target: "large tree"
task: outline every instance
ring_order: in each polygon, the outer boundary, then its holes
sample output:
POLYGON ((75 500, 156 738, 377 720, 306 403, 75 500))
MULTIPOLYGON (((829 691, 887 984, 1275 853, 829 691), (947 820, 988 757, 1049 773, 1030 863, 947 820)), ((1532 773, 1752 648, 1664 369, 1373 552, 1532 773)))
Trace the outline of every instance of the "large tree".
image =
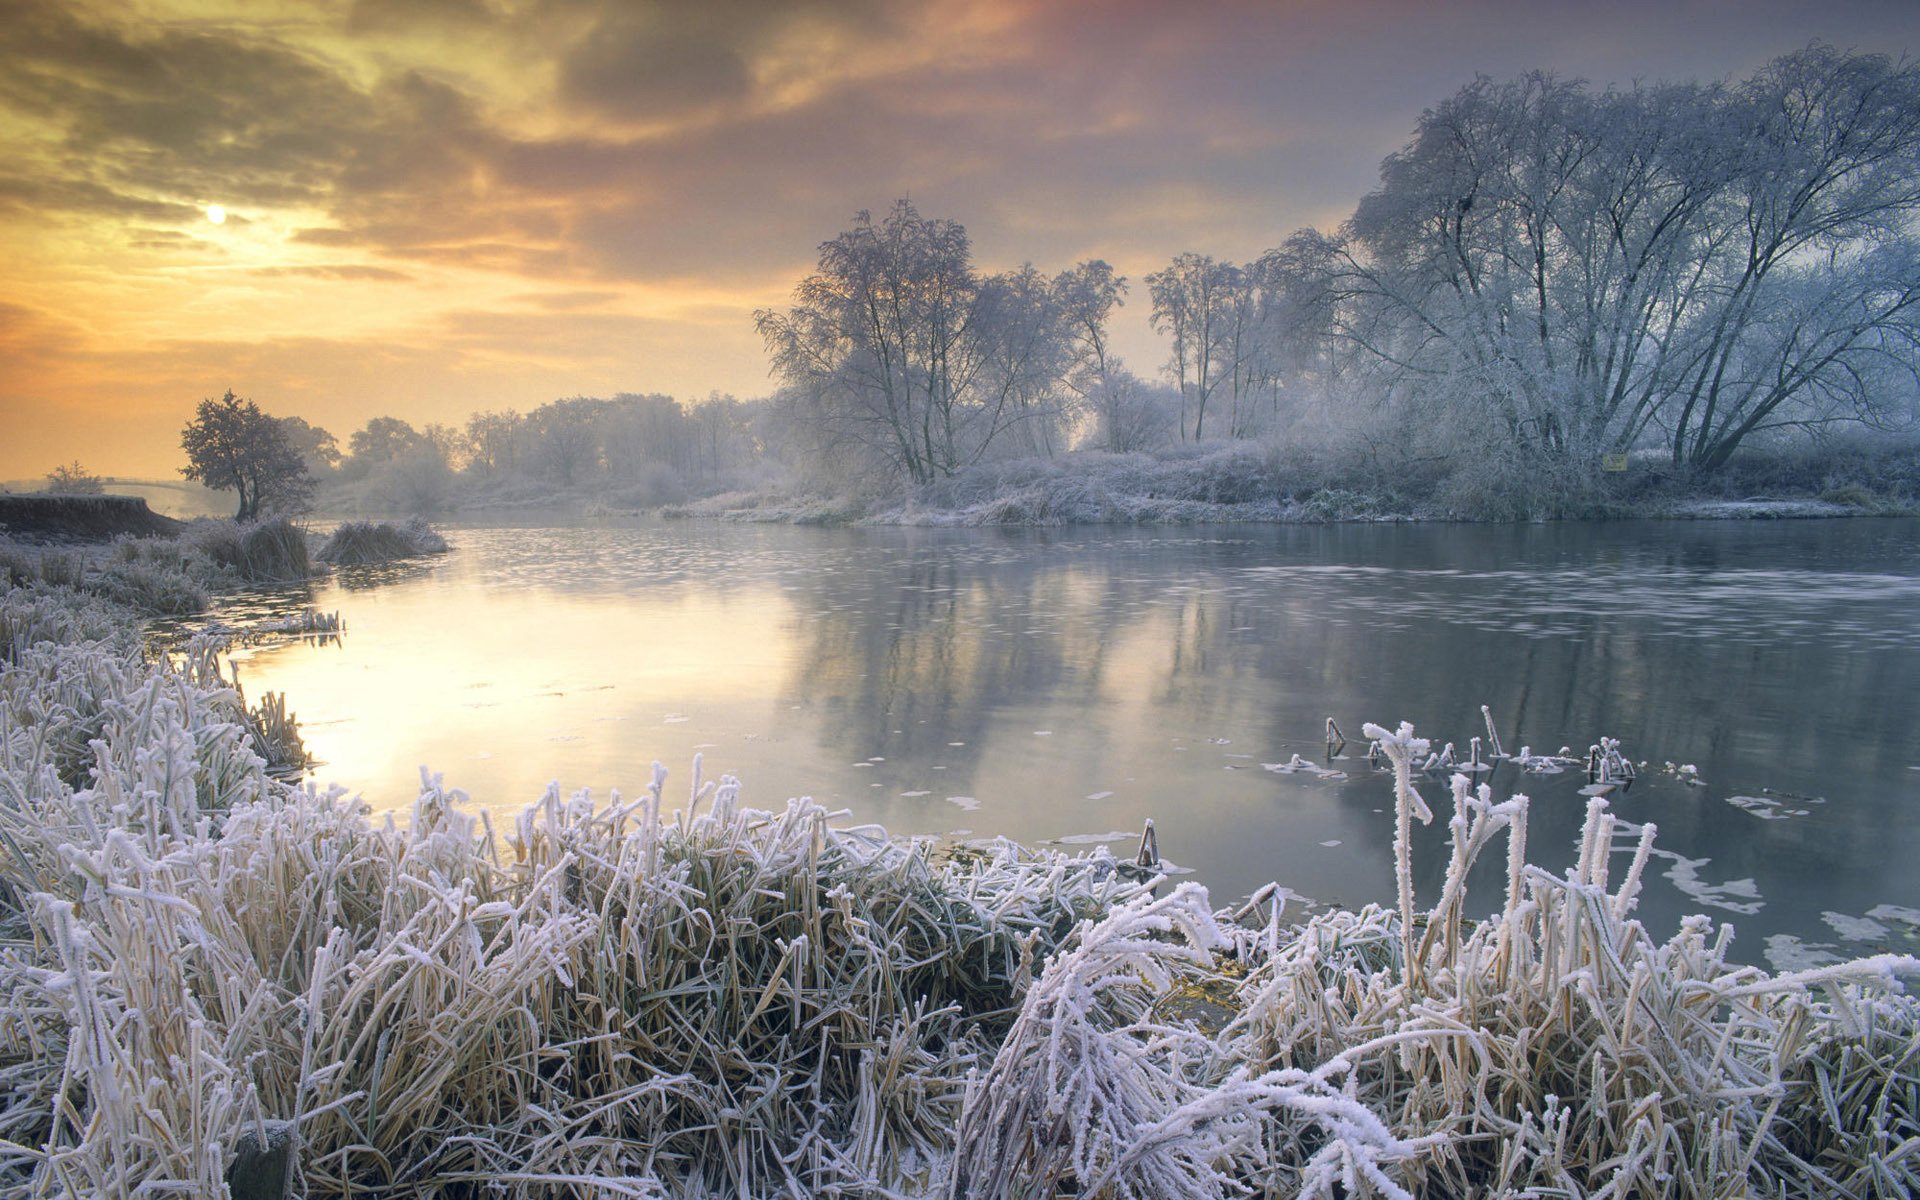
POLYGON ((1675 463, 1717 468, 1753 433, 1879 416, 1890 402, 1912 397, 1920 314, 1920 65, 1816 47, 1781 58, 1739 84, 1646 86, 1602 93, 1540 73, 1505 83, 1482 79, 1424 114, 1412 143, 1384 163, 1381 183, 1335 238, 1305 232, 1278 253, 1294 313, 1346 346, 1388 399, 1447 396, 1448 422, 1563 457, 1663 443, 1675 463))
POLYGON ((236 490, 239 498, 235 519, 245 521, 265 515, 288 515, 304 511, 311 498, 314 483, 300 454, 292 446, 282 425, 249 400, 239 398, 229 389, 222 398, 201 400, 194 417, 183 430, 182 445, 189 459, 181 474, 217 490, 236 490))
MULTIPOLYGON (((791 310, 759 310, 755 318, 799 425, 827 449, 855 450, 914 484, 929 483, 980 459, 1010 428, 1029 423, 1057 428, 1064 415, 1062 378, 1071 365, 1066 326, 1047 279, 1030 268, 983 278, 973 268, 967 231, 953 220, 924 218, 904 199, 879 221, 863 210, 851 228, 820 247, 817 271, 799 284, 791 310)), ((1036 427, 1022 448, 1047 449, 1058 435, 1036 427)))

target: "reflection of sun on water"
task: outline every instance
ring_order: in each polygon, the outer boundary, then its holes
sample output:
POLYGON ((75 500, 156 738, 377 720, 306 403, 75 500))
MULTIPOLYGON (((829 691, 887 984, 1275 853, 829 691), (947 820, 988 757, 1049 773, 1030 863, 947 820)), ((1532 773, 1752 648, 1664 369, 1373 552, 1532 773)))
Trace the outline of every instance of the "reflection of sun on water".
POLYGON ((445 773, 450 786, 472 785, 471 761, 498 756, 475 799, 508 813, 536 799, 547 780, 562 775, 570 785, 639 787, 656 756, 684 768, 683 737, 666 734, 666 713, 749 707, 790 670, 789 603, 777 592, 743 588, 724 598, 657 591, 611 598, 422 587, 320 598, 322 608, 340 607, 349 632, 338 647, 288 645, 242 655, 241 677, 250 696, 268 690, 284 692, 303 718, 308 749, 325 762, 318 777, 363 793, 378 809, 406 807, 422 763, 445 773))

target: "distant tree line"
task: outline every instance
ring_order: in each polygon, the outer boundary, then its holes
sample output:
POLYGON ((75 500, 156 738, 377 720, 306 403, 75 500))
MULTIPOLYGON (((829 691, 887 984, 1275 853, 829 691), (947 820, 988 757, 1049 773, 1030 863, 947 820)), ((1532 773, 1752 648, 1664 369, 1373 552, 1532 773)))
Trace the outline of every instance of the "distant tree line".
POLYGON ((1139 377, 1110 348, 1109 321, 1128 299, 1130 281, 1096 258, 1048 275, 1030 264, 993 274, 976 267, 965 227, 901 200, 825 241, 788 307, 755 312, 777 390, 767 399, 682 402, 663 394, 560 398, 530 411, 477 411, 461 427, 378 417, 340 443, 300 418, 281 418, 268 457, 294 478, 281 493, 254 463, 215 455, 252 416, 233 397, 202 403, 189 475, 240 491, 242 514, 298 503, 304 477, 354 482, 394 508, 445 508, 459 486, 599 487, 613 500, 649 505, 760 481, 776 470, 831 488, 930 485, 986 461, 1090 450, 1124 453, 1217 439, 1261 439, 1394 481, 1443 477, 1483 513, 1485 488, 1584 486, 1605 453, 1660 457, 1678 472, 1716 472, 1746 444, 1915 421, 1920 405, 1920 66, 1815 46, 1776 60, 1742 81, 1606 89, 1537 72, 1504 83, 1481 78, 1433 107, 1338 230, 1302 230, 1245 264, 1184 252, 1143 279, 1151 324, 1168 346, 1157 380, 1139 377))
POLYGON ((336 473, 347 481, 365 481, 388 499, 417 510, 440 507, 456 481, 485 486, 520 480, 557 489, 593 486, 635 503, 661 503, 715 488, 754 466, 760 455, 759 406, 717 394, 691 405, 661 394, 620 394, 609 399, 582 397, 558 399, 521 414, 513 409, 476 412, 460 427, 432 423, 419 430, 400 418, 378 417, 352 435, 336 473))
POLYGON ((875 464, 909 484, 926 484, 988 458, 1090 448, 1123 451, 1216 438, 1343 438, 1378 458, 1582 473, 1609 451, 1657 452, 1684 471, 1716 471, 1750 438, 1913 420, 1920 352, 1920 67, 1816 46, 1778 59, 1744 81, 1603 90, 1538 72, 1506 83, 1481 78, 1425 113, 1410 143, 1383 163, 1381 182, 1336 232, 1303 230, 1244 265, 1186 252, 1144 279, 1153 327, 1168 340, 1162 388, 1135 377, 1108 350, 1106 321, 1127 295, 1127 281, 1096 259, 1049 277, 1030 265, 995 275, 976 270, 964 227, 900 201, 881 219, 864 212, 819 250, 817 269, 796 287, 791 307, 755 314, 787 412, 813 455, 875 464))

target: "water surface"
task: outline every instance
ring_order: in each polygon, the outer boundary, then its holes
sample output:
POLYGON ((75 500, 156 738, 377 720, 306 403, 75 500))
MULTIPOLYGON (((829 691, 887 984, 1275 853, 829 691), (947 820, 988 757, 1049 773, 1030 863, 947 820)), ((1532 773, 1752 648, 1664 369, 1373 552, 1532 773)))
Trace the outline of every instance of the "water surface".
MULTIPOLYGON (((515 812, 547 787, 639 790, 657 758, 683 788, 696 752, 710 774, 735 773, 762 807, 805 793, 901 833, 1007 835, 1031 843, 1111 834, 1119 854, 1152 816, 1164 851, 1228 901, 1271 879, 1326 903, 1389 899, 1392 885, 1390 786, 1365 765, 1361 723, 1412 720, 1421 734, 1466 746, 1488 704, 1508 750, 1580 751, 1604 733, 1652 770, 1612 804, 1625 819, 1658 823, 1662 851, 1640 911, 1658 935, 1693 910, 1735 923, 1743 957, 1785 964, 1910 944, 1920 905, 1914 818, 1920 807, 1920 521, 1821 521, 1024 530, 819 529, 652 521, 446 530, 455 552, 426 566, 346 575, 317 587, 313 603, 346 619, 341 645, 267 647, 241 653, 247 688, 288 692, 326 782, 344 783, 378 809, 405 810, 424 764, 498 814, 515 812), (1327 716, 1362 744, 1323 764, 1327 716), (1263 770, 1297 753, 1346 777, 1263 770), (1664 762, 1697 767, 1698 787, 1662 771, 1664 762)), ((1583 775, 1530 776, 1506 766, 1491 775, 1496 792, 1534 795, 1534 860, 1565 865, 1584 814, 1583 775)), ((1445 811, 1420 841, 1417 885, 1437 891, 1445 811)))

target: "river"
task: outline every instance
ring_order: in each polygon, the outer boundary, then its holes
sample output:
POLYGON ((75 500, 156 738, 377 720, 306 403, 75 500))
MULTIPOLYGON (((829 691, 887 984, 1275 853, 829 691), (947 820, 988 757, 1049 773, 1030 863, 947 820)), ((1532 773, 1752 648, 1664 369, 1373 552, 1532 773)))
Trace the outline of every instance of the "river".
MULTIPOLYGON (((1132 854, 1143 820, 1155 819, 1162 852, 1227 902, 1272 879, 1322 904, 1391 899, 1392 819, 1388 776, 1368 769, 1361 723, 1413 721, 1419 734, 1466 748, 1488 706, 1507 750, 1584 752, 1602 734, 1649 767, 1610 801, 1620 817, 1660 827, 1640 914, 1658 937, 1696 910, 1736 926, 1736 956, 1785 968, 1914 943, 1920 899, 1920 520, 1273 526, 1036 530, 827 529, 636 520, 543 525, 457 524, 444 529, 454 552, 422 566, 344 573, 315 587, 311 603, 347 623, 340 643, 262 645, 238 653, 248 692, 285 691, 320 764, 314 776, 358 792, 377 810, 407 810, 423 764, 496 814, 513 814, 547 788, 639 791, 656 759, 669 767, 668 798, 683 797, 693 759, 744 780, 746 801, 766 808, 805 793, 900 834, 991 836, 1132 854), (1328 760, 1323 723, 1331 715, 1353 742, 1328 760), (1270 770, 1297 754, 1324 772, 1270 770)), ((1583 771, 1529 775, 1508 764, 1483 775, 1499 795, 1533 796, 1533 860, 1564 867, 1584 816, 1583 771)), ((1438 819, 1417 838, 1416 887, 1432 897, 1444 867, 1445 780, 1422 785, 1438 819)), ((1477 892, 1486 910, 1499 902, 1491 874, 1477 892)))

